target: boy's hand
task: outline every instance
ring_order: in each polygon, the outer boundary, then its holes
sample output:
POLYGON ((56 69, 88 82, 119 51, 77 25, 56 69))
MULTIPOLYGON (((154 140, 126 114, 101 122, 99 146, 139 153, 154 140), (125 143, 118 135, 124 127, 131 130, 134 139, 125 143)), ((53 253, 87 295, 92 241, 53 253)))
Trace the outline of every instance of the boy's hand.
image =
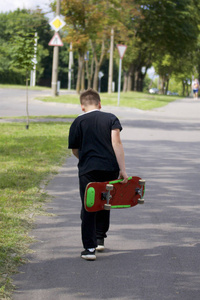
POLYGON ((119 178, 119 179, 123 179, 124 180, 120 182, 123 184, 128 182, 128 176, 126 172, 124 171, 120 171, 119 178))

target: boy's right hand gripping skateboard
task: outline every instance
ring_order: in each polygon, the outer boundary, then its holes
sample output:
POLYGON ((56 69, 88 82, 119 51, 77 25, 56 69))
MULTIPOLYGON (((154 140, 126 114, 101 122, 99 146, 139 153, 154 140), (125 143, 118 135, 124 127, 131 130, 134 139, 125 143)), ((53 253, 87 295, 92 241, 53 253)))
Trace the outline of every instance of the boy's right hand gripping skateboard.
POLYGON ((84 201, 85 209, 89 212, 94 212, 102 210, 108 210, 116 208, 128 208, 134 206, 138 204, 143 204, 145 199, 143 199, 145 192, 145 180, 143 180, 139 177, 129 177, 128 182, 124 184, 121 183, 122 180, 118 180, 103 182, 92 182, 87 185, 85 192, 85 196, 84 201))

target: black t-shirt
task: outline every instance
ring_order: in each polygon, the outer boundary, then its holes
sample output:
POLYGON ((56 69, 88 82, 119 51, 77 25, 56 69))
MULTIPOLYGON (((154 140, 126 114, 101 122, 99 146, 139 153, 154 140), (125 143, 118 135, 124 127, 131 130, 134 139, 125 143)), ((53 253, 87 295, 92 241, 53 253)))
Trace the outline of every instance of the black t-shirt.
POLYGON ((102 112, 98 110, 94 110, 79 116, 75 119, 70 128, 69 136, 69 140, 68 149, 79 149, 79 161, 78 165, 79 171, 79 176, 95 170, 114 171, 119 171, 119 167, 116 158, 112 145, 111 138, 111 131, 118 128, 121 132, 122 128, 118 118, 114 114, 102 112))

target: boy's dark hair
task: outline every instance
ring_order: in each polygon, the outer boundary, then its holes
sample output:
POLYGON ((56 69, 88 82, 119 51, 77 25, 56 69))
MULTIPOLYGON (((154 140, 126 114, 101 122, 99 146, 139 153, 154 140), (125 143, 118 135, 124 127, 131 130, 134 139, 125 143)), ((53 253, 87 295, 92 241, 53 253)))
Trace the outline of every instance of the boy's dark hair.
POLYGON ((90 88, 85 91, 81 93, 80 98, 80 102, 81 104, 86 106, 89 105, 98 105, 100 102, 101 101, 98 92, 90 88))

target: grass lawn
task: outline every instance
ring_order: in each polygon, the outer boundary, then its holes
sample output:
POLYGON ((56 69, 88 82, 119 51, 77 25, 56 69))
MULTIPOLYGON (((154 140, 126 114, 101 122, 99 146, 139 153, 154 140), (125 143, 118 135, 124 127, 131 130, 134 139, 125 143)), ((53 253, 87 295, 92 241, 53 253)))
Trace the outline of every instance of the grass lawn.
MULTIPOLYGON (((137 92, 131 92, 123 93, 124 92, 120 93, 120 106, 127 107, 132 107, 143 110, 150 110, 155 108, 164 106, 173 101, 180 98, 179 96, 170 96, 164 95, 152 94, 137 92)), ((79 95, 73 94, 70 94, 66 95, 62 95, 55 97, 42 97, 38 98, 39 100, 47 102, 59 102, 64 103, 79 104, 79 95)), ((100 94, 101 98, 101 100, 103 107, 104 105, 117 106, 118 104, 118 93, 114 93, 110 94, 106 93, 102 93, 100 94)))
MULTIPOLYGON (((4 84, 0 84, 0 88, 11 89, 26 89, 26 84, 22 85, 5 84, 4 84)), ((50 90, 50 88, 49 87, 45 87, 37 86, 33 87, 29 86, 28 89, 35 90, 50 90)))
POLYGON ((68 130, 71 123, 55 122, 43 123, 30 123, 30 130, 25 130, 25 123, 0 123, 0 163, 1 167, 0 174, 0 271, 0 299, 9 299, 13 288, 10 276, 16 272, 18 266, 24 262, 25 255, 29 250, 29 245, 32 241, 28 233, 33 226, 34 218, 37 214, 45 213, 43 210, 43 203, 48 200, 48 196, 41 190, 41 183, 49 178, 51 174, 55 174, 59 165, 61 165, 68 154, 67 144, 68 130))
MULTIPOLYGON (((171 102, 181 98, 180 96, 173 96, 153 94, 146 93, 140 92, 125 92, 127 93, 120 92, 120 102, 119 106, 126 107, 130 107, 139 109, 144 110, 152 110, 152 109, 164 106, 171 102)), ((42 97, 38 97, 39 100, 46 102, 56 102, 74 104, 80 104, 79 99, 79 95, 75 93, 70 94, 62 95, 54 97, 48 96, 42 97)), ((100 93, 102 105, 105 106, 107 105, 112 106, 118 106, 118 93, 116 92, 111 94, 105 93, 100 93)), ((12 85, 0 84, 0 88, 7 88, 24 89, 27 87, 24 85, 12 85)), ((34 90, 51 90, 51 88, 45 87, 37 86, 35 87, 29 87, 29 89, 34 90)))
MULTIPOLYGON (((66 119, 72 119, 72 120, 76 118, 79 115, 77 114, 75 115, 55 115, 39 116, 29 116, 30 122, 32 121, 30 120, 36 120, 41 121, 43 118, 45 122, 47 120, 50 119, 54 119, 55 121, 61 119, 66 121, 66 119)), ((12 117, 0 117, 0 119, 10 120, 14 121, 15 119, 20 120, 20 119, 25 121, 23 122, 26 122, 27 118, 26 116, 16 116, 12 117)))

